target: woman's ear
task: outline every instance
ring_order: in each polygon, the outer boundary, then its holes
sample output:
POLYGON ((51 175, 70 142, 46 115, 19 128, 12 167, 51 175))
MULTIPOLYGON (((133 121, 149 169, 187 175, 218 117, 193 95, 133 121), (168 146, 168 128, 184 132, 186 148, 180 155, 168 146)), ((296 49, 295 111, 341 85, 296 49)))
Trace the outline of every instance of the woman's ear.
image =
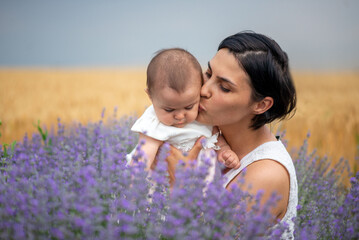
POLYGON ((259 101, 260 102, 255 103, 254 108, 254 113, 257 115, 259 115, 265 112, 273 106, 274 101, 272 97, 271 97, 268 96, 259 101))

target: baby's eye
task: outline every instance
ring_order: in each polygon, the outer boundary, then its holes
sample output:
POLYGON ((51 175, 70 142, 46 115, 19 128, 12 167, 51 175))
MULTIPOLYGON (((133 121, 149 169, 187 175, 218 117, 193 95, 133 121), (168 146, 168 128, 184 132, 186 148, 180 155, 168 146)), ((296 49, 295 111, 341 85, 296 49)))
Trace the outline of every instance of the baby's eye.
POLYGON ((191 105, 184 108, 187 110, 191 110, 193 107, 193 105, 191 105))
POLYGON ((170 112, 168 113, 175 111, 172 109, 163 109, 167 112, 170 112))

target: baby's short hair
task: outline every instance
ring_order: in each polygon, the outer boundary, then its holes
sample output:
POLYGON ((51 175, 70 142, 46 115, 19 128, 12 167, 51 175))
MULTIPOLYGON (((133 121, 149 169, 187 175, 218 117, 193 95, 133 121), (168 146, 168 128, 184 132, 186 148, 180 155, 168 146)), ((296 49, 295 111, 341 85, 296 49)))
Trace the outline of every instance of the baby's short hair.
POLYGON ((167 49, 163 49, 157 52, 150 62, 147 68, 147 86, 148 92, 150 96, 155 88, 162 88, 167 86, 179 93, 182 93, 186 88, 189 83, 190 76, 193 72, 197 72, 202 82, 200 83, 201 85, 203 81, 202 70, 200 65, 196 58, 192 54, 185 50, 181 48, 171 48, 167 49))

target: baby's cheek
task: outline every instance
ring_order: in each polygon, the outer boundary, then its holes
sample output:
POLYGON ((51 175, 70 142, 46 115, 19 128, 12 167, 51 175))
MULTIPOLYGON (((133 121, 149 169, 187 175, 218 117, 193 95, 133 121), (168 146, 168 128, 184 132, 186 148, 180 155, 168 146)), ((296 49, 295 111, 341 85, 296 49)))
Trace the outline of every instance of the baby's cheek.
POLYGON ((159 117, 158 116, 159 121, 164 124, 167 125, 171 125, 172 124, 171 119, 167 116, 163 116, 163 115, 159 117))
POLYGON ((192 121, 196 120, 198 113, 197 111, 193 112, 192 111, 190 118, 191 123, 192 121))

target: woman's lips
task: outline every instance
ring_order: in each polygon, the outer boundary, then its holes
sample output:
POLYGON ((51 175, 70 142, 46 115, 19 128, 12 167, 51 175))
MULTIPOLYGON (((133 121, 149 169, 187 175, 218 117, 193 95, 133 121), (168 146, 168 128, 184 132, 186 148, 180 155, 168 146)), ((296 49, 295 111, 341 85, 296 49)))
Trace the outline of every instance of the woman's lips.
POLYGON ((206 111, 206 110, 201 103, 199 106, 199 112, 206 111))

